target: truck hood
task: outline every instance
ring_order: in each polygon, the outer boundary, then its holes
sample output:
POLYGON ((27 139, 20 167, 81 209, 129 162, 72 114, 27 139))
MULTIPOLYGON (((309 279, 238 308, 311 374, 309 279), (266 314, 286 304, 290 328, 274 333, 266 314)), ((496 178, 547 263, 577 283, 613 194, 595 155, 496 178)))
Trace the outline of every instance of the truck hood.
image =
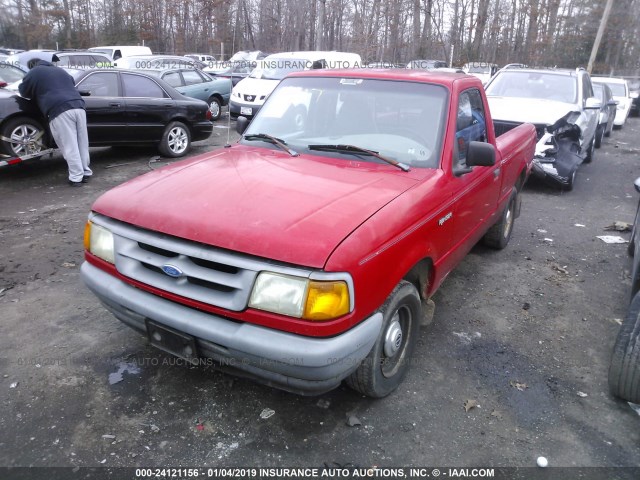
POLYGON ((493 120, 516 122, 526 122, 538 125, 551 125, 571 111, 578 110, 576 105, 552 100, 508 97, 487 96, 493 120))
MULTIPOLYGON (((221 248, 307 267, 322 268, 335 248, 352 232, 378 210, 417 183, 418 179, 392 166, 311 156, 290 157, 284 152, 235 146, 220 153, 207 154, 163 168, 134 179, 107 192, 96 201, 91 210, 103 215, 147 229, 221 248)), ((420 169, 423 176, 434 175, 436 170, 420 169)))

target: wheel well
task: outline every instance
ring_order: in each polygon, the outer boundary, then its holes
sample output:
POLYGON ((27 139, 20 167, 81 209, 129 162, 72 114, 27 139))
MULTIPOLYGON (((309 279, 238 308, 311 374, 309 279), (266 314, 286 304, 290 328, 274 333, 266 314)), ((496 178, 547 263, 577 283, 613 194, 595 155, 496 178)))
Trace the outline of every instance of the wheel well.
POLYGON ((0 125, 0 130, 4 130, 6 124, 11 121, 22 118, 36 122, 44 129, 44 144, 48 146, 54 146, 54 142, 49 129, 48 123, 44 119, 40 118, 35 118, 23 112, 17 112, 3 119, 0 125))
POLYGON ((221 95, 217 93, 213 93, 208 99, 215 98, 220 101, 221 105, 224 104, 224 101, 221 95))
POLYGON ((181 123, 189 130, 190 136, 193 136, 193 133, 192 126, 186 119, 179 117, 178 118, 174 118, 169 122, 166 124, 168 125, 173 122, 176 121, 181 123))
POLYGON ((527 178, 526 175, 526 170, 523 170, 520 175, 517 181, 515 186, 519 193, 521 191, 527 178))
POLYGON ((421 299, 426 299, 428 295, 428 288, 431 283, 433 272, 433 263, 431 258, 424 258, 414 265, 411 269, 403 278, 404 280, 408 281, 414 285, 418 291, 421 299))

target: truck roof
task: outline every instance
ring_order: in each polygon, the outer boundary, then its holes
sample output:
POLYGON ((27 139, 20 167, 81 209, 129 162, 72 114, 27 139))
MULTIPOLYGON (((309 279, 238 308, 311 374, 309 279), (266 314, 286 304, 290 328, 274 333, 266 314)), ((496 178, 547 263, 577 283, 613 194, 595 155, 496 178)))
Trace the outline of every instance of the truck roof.
POLYGON ((355 69, 326 69, 308 70, 292 73, 288 77, 339 77, 388 80, 411 81, 438 84, 449 87, 451 87, 456 80, 465 79, 470 79, 477 80, 477 78, 463 73, 452 73, 435 70, 431 71, 422 70, 400 69, 377 69, 357 68, 355 69))

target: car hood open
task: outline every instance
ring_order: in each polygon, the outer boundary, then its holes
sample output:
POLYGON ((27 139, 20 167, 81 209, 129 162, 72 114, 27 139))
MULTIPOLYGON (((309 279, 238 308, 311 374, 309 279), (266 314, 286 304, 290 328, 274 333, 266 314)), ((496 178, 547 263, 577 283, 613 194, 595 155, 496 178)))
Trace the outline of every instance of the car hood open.
MULTIPOLYGON (((143 228, 234 251, 303 266, 322 268, 335 248, 354 230, 382 207, 417 183, 417 178, 392 166, 366 162, 354 162, 314 156, 290 157, 285 152, 237 146, 220 153, 209 153, 138 177, 105 193, 94 204, 93 211, 143 228)), ((435 174, 436 170, 420 169, 422 177, 435 174)))

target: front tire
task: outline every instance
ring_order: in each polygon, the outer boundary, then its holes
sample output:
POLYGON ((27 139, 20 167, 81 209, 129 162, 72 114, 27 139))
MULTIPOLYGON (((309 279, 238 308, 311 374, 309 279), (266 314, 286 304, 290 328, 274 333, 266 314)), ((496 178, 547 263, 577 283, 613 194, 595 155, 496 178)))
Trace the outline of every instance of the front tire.
POLYGON ((562 190, 567 191, 572 191, 574 187, 576 178, 577 176, 577 167, 574 167, 569 176, 568 179, 567 183, 562 186, 562 190))
POLYGON ((182 156, 187 152, 190 147, 191 139, 190 131, 182 122, 174 121, 169 124, 166 128, 159 146, 158 148, 161 154, 166 157, 174 158, 182 156))
POLYGON ((608 380, 610 392, 615 396, 632 403, 640 403, 640 293, 637 293, 631 303, 627 316, 622 324, 618 333, 614 347, 609 370, 608 380))
POLYGON ((387 396, 398 387, 407 372, 419 332, 419 326, 422 310, 419 294, 413 284, 403 280, 394 289, 385 302, 381 309, 383 316, 383 324, 379 335, 371 351, 356 370, 346 379, 346 383, 355 390, 369 397, 380 398, 387 396))
POLYGON ((514 189, 505 208, 502 213, 500 220, 489 229, 483 238, 484 243, 488 246, 495 249, 504 249, 509 242, 513 231, 513 226, 515 218, 518 191, 514 189))
POLYGON ((0 133, 4 137, 15 140, 15 143, 2 141, 0 145, 2 152, 12 157, 22 157, 26 155, 38 153, 45 148, 44 141, 45 131, 42 125, 37 121, 27 117, 19 117, 10 120, 5 123, 0 133))

